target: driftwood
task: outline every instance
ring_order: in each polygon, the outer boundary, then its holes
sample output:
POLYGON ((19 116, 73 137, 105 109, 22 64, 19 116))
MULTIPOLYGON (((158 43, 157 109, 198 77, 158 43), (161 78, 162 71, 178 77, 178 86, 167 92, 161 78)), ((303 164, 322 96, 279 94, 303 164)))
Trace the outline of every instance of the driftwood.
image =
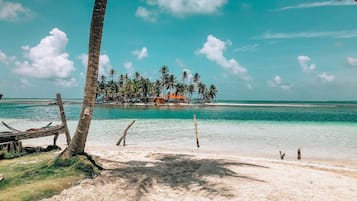
POLYGON ((2 123, 5 127, 14 132, 21 132, 21 131, 12 127, 8 125, 4 122, 2 120, 2 123))
POLYGON ((11 131, 9 132, 0 132, 0 149, 2 150, 6 149, 9 153, 11 151, 18 152, 22 152, 22 144, 20 140, 23 140, 35 138, 50 136, 54 135, 54 139, 53 144, 55 146, 59 134, 63 133, 67 134, 66 135, 68 145, 70 141, 70 136, 65 117, 64 112, 62 101, 60 94, 57 94, 57 101, 59 106, 61 119, 62 120, 62 124, 54 126, 51 126, 52 122, 48 123, 46 126, 38 128, 32 128, 25 130, 27 131, 22 131, 13 127, 9 125, 2 121, 2 124, 11 131))
POLYGON ((194 119, 195 131, 195 135, 197 148, 201 147, 200 146, 199 143, 198 132, 197 123, 196 116, 194 113, 193 117, 194 119))
POLYGON ((120 144, 122 140, 123 142, 123 146, 125 146, 126 145, 125 140, 127 132, 130 128, 135 122, 135 120, 133 120, 127 127, 124 131, 122 135, 116 144, 118 147, 120 144))
POLYGON ((283 151, 279 151, 281 161, 282 160, 284 160, 285 155, 286 154, 281 152, 283 151))

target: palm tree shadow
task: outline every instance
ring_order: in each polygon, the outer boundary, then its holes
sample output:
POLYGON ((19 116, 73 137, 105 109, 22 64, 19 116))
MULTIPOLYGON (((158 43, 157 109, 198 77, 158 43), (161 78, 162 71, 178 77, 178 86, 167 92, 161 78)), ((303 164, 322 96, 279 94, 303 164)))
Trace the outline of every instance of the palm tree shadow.
POLYGON ((232 177, 253 182, 265 182, 264 180, 260 180, 252 177, 241 175, 227 168, 227 166, 248 166, 258 168, 266 168, 268 167, 246 163, 237 163, 214 159, 195 159, 188 155, 154 154, 147 156, 156 159, 156 162, 138 161, 121 162, 113 161, 106 161, 109 162, 120 164, 120 168, 108 169, 105 177, 115 180, 121 179, 127 184, 125 189, 121 190, 135 190, 135 196, 132 200, 141 200, 157 183, 175 189, 184 189, 188 191, 198 191, 203 195, 209 197, 214 197, 218 195, 229 198, 233 196, 232 189, 220 183, 207 180, 207 177, 220 177, 218 178, 232 177))

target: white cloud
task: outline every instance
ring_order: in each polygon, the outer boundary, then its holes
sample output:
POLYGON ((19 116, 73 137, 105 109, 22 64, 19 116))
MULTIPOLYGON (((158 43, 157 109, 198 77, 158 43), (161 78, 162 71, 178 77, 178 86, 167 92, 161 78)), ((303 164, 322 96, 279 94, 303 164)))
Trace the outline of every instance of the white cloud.
POLYGON ((157 20, 158 13, 154 11, 151 11, 147 9, 144 7, 138 7, 136 11, 135 16, 143 18, 145 21, 152 22, 156 22, 157 20))
POLYGON ((156 22, 158 18, 160 13, 167 13, 176 17, 180 17, 196 15, 204 15, 217 13, 229 0, 146 0, 146 4, 150 7, 150 9, 140 6, 136 9, 135 16, 139 17, 149 22, 156 22))
POLYGON ((229 70, 234 74, 239 76, 241 79, 246 80, 250 80, 247 69, 242 66, 234 59, 227 59, 223 54, 223 53, 226 49, 227 45, 229 45, 229 43, 220 40, 212 35, 209 35, 206 41, 201 49, 197 51, 198 54, 202 54, 206 56, 207 58, 208 59, 215 62, 222 67, 229 70))
MULTIPOLYGON (((109 56, 106 54, 101 54, 99 58, 99 73, 98 71, 99 76, 104 75, 106 75, 112 67, 109 56)), ((84 67, 87 68, 88 62, 88 54, 84 54, 84 53, 77 57, 81 62, 84 67)), ((83 74, 84 76, 85 78, 85 74, 83 74)))
POLYGON ((69 54, 65 50, 68 40, 66 34, 62 31, 57 28, 53 28, 49 33, 51 34, 41 40, 40 43, 33 47, 25 46, 23 47, 24 53, 24 57, 26 60, 22 62, 18 61, 15 62, 16 67, 14 70, 15 73, 25 76, 29 77, 33 77, 43 79, 66 79, 70 78, 71 74, 75 69, 73 63, 69 58, 69 54))
POLYGON ((331 82, 335 80, 335 76, 331 74, 332 75, 325 73, 327 72, 324 72, 318 75, 318 77, 324 82, 331 82))
POLYGON ((267 32, 259 36, 253 37, 256 39, 284 39, 303 38, 356 38, 357 36, 357 30, 344 30, 340 31, 322 32, 305 32, 285 33, 271 33, 267 32))
POLYGON ((273 80, 268 81, 269 85, 274 88, 282 88, 280 89, 285 90, 287 91, 291 89, 292 87, 292 85, 290 84, 284 83, 281 78, 280 76, 276 75, 273 80))
POLYGON ((27 19, 32 18, 33 14, 31 10, 25 7, 21 4, 19 3, 9 2, 4 0, 0 0, 0 22, 1 20, 8 21, 16 21, 22 19, 27 19))
POLYGON ((351 57, 347 57, 347 63, 351 65, 352 66, 357 66, 357 58, 351 57))
POLYGON ((123 65, 125 69, 128 69, 126 70, 130 72, 131 71, 133 67, 133 63, 129 61, 126 61, 126 63, 125 61, 123 65))
POLYGON ((332 0, 328 1, 325 1, 304 3, 298 4, 296 5, 283 7, 277 10, 284 11, 282 10, 298 9, 309 8, 324 7, 341 6, 355 6, 357 5, 355 1, 351 0, 344 0, 336 1, 338 0, 333 1, 332 0))
POLYGON ((303 72, 306 73, 313 73, 316 68, 316 65, 314 64, 309 64, 310 60, 311 61, 310 57, 306 56, 298 56, 297 59, 301 67, 303 72))
POLYGON ((131 53, 134 55, 136 55, 138 60, 144 59, 144 58, 148 57, 148 51, 146 47, 144 47, 140 50, 135 50, 131 53))
POLYGON ((8 63, 7 59, 7 55, 3 52, 2 51, 1 49, 0 52, 0 62, 7 64, 8 63))
POLYGON ((259 45, 260 44, 253 44, 249 45, 246 45, 235 49, 234 51, 237 52, 245 52, 252 51, 256 51, 259 45))

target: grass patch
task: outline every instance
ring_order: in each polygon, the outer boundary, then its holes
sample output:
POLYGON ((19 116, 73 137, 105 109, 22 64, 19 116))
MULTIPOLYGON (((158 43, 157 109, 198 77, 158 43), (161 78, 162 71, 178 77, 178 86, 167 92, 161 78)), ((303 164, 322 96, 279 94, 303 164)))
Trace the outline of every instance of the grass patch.
POLYGON ((4 180, 0 182, 0 201, 4 200, 8 201, 29 200, 37 200, 51 196, 59 193, 64 189, 70 187, 81 179, 91 177, 99 173, 99 171, 87 160, 85 156, 78 156, 68 159, 53 159, 58 155, 53 152, 44 153, 34 154, 10 160, 0 160, 0 174, 4 175, 4 180))

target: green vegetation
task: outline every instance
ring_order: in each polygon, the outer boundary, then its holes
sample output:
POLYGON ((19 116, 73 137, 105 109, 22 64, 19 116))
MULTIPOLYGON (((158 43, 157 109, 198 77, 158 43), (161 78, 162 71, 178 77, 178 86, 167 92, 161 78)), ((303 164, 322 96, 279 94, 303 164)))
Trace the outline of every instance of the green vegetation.
POLYGON ((58 155, 53 152, 48 152, 46 153, 34 154, 10 160, 0 160, 0 172, 3 176, 4 180, 0 182, 0 201, 25 200, 37 200, 60 193, 64 189, 70 187, 81 179, 91 177, 98 174, 98 169, 92 165, 92 163, 84 156, 78 156, 67 159, 53 159, 58 155))
MULTIPOLYGON (((197 98, 198 102, 209 102, 215 98, 218 92, 215 85, 211 85, 208 87, 202 82, 198 73, 191 75, 189 71, 184 70, 182 74, 182 82, 179 82, 176 76, 169 73, 169 70, 167 66, 162 66, 160 70, 161 78, 153 81, 141 75, 138 72, 134 73, 133 77, 129 77, 128 74, 120 75, 117 81, 114 80, 115 71, 113 68, 109 71, 111 79, 108 82, 103 74, 98 81, 97 93, 97 100, 108 102, 133 103, 144 103, 153 102, 158 97, 166 97, 165 94, 183 95, 188 98, 184 102, 192 103, 193 94, 197 93, 197 98)), ((166 101, 170 101, 167 98, 166 101)))

